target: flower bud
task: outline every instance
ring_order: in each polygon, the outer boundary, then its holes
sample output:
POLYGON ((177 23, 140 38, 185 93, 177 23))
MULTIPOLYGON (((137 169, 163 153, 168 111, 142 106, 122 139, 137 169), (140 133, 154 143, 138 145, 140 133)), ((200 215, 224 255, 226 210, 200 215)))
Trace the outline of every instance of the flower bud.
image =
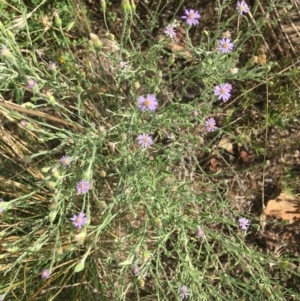
POLYGON ((162 80, 163 75, 162 71, 159 71, 157 75, 157 80, 159 84, 163 81, 162 80))
POLYGON ((27 103, 22 104, 22 106, 28 109, 32 109, 36 106, 34 104, 30 102, 25 102, 27 103))
POLYGON ((40 170, 44 173, 48 173, 48 171, 49 171, 51 167, 44 167, 40 170))
POLYGON ((63 248, 62 247, 58 247, 56 250, 57 255, 59 255, 63 254, 63 248))
POLYGON ((104 0, 100 0, 100 3, 101 9, 104 13, 105 12, 106 6, 106 1, 104 0))
POLYGON ((239 69, 235 67, 234 68, 230 68, 231 75, 232 73, 233 75, 238 73, 238 71, 239 69))
POLYGON ((82 87, 78 85, 75 87, 75 93, 79 95, 84 91, 82 87))
POLYGON ((75 241, 79 243, 77 244, 83 245, 85 241, 87 235, 86 230, 84 230, 79 233, 80 234, 75 235, 75 241))
POLYGON ((0 52, 1 56, 7 61, 10 63, 15 64, 16 64, 16 61, 14 56, 6 46, 3 46, 0 52))
POLYGON ((144 251, 142 255, 143 261, 143 263, 146 263, 149 259, 151 255, 152 254, 148 251, 144 251))
POLYGON ((110 41, 115 41, 115 35, 111 33, 109 33, 108 32, 107 37, 110 41))
POLYGON ((125 141, 127 139, 127 135, 125 133, 121 133, 120 138, 121 136, 121 140, 125 141))
POLYGON ((55 166, 54 169, 53 167, 51 171, 53 176, 57 179, 59 179, 61 175, 59 171, 55 166))
POLYGON ((168 65, 172 65, 175 61, 175 54, 172 53, 172 55, 171 53, 167 61, 168 63, 168 65))
POLYGON ((53 223, 56 217, 57 213, 56 211, 51 211, 49 214, 49 219, 51 223, 53 223))
POLYGON ((103 45, 102 41, 99 39, 97 41, 93 41, 93 45, 96 51, 100 51, 102 49, 103 45))
POLYGON ((61 28, 62 24, 62 21, 59 16, 57 12, 57 10, 54 14, 55 23, 57 27, 61 28))
POLYGON ((140 278, 138 281, 139 286, 142 288, 144 288, 145 284, 145 283, 144 279, 140 278))
POLYGON ((36 81, 32 79, 28 79, 27 82, 27 88, 31 90, 34 93, 32 94, 37 94, 39 93, 39 89, 38 85, 36 81))
POLYGON ((104 126, 100 126, 99 125, 98 130, 100 134, 105 134, 106 132, 106 130, 104 126))
POLYGON ((47 92, 46 95, 47 99, 48 97, 49 103, 53 105, 53 104, 57 104, 57 103, 54 96, 50 93, 52 92, 47 92))
POLYGON ((68 32, 74 27, 75 23, 75 21, 73 21, 69 23, 66 27, 66 31, 68 32))
POLYGON ((131 7, 134 14, 136 11, 136 6, 134 0, 131 0, 131 7))
POLYGON ((92 33, 89 34, 91 40, 94 41, 99 40, 99 38, 96 34, 92 33))
POLYGON ((101 170, 100 173, 100 177, 104 177, 102 178, 106 177, 106 172, 103 170, 101 170))
POLYGON ((266 64, 265 67, 266 72, 269 72, 270 71, 272 67, 271 64, 266 64))
POLYGON ((75 273, 79 272, 83 270, 85 266, 85 258, 86 260, 85 256, 75 267, 74 271, 75 273))
POLYGON ((132 10, 129 0, 121 0, 121 6, 123 13, 125 16, 126 17, 133 12, 132 11, 132 10))
POLYGON ((85 171, 87 172, 84 172, 82 176, 83 180, 87 181, 90 180, 91 176, 91 172, 90 174, 89 170, 85 171))
POLYGON ((91 41, 90 39, 89 43, 91 46, 92 44, 96 51, 97 51, 101 50, 103 46, 103 44, 97 35, 93 33, 91 33, 89 34, 91 41))
POLYGON ((55 171, 53 174, 54 178, 58 179, 62 176, 61 175, 59 171, 55 171))
POLYGON ((265 295, 269 297, 272 297, 272 293, 270 289, 265 286, 264 285, 261 289, 261 290, 263 293, 265 295))
POLYGON ((154 222, 155 226, 159 229, 162 228, 162 222, 160 218, 155 218, 154 222))
POLYGON ((93 49, 93 41, 92 40, 88 40, 89 49, 93 49))
POLYGON ((56 183, 52 181, 48 181, 50 182, 47 182, 47 186, 51 189, 54 189, 56 185, 56 183))
POLYGON ((139 82, 134 82, 134 84, 133 85, 135 90, 138 91, 136 90, 140 89, 141 86, 139 82))

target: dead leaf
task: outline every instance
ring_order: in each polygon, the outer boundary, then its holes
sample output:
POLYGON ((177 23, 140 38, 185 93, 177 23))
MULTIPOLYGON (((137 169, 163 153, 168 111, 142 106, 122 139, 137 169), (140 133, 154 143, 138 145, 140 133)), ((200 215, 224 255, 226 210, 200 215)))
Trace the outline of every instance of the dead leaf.
POLYGON ((259 54, 258 57, 257 64, 260 65, 266 65, 267 61, 267 56, 264 54, 259 54))
POLYGON ((241 160, 245 163, 252 163, 254 161, 254 157, 253 153, 246 151, 243 147, 240 151, 240 156, 241 160))
POLYGON ((209 166, 210 171, 216 172, 218 170, 217 166, 219 165, 219 160, 217 158, 213 157, 210 159, 210 168, 209 166))
POLYGON ((166 45, 166 48, 173 52, 173 53, 186 59, 188 59, 192 58, 192 54, 191 52, 187 50, 188 44, 186 38, 186 31, 180 26, 178 26, 174 28, 176 30, 176 34, 175 38, 171 42, 166 45))
POLYGON ((192 58, 192 56, 191 52, 185 49, 187 47, 178 44, 174 42, 173 42, 169 44, 168 47, 172 52, 182 57, 187 58, 192 58))
POLYGON ((257 55, 259 56, 254 56, 252 57, 252 61, 257 64, 263 66, 261 65, 266 65, 267 61, 267 56, 263 53, 261 54, 257 55))
POLYGON ((269 200, 269 201, 266 208, 265 209, 264 214, 268 216, 273 216, 277 218, 281 218, 283 220, 287 220, 291 222, 300 219, 300 198, 285 193, 281 193, 277 198, 273 200, 269 200))
POLYGON ((219 141, 218 146, 219 147, 224 149, 231 154, 234 154, 233 147, 233 140, 228 137, 224 136, 223 136, 221 140, 219 141))

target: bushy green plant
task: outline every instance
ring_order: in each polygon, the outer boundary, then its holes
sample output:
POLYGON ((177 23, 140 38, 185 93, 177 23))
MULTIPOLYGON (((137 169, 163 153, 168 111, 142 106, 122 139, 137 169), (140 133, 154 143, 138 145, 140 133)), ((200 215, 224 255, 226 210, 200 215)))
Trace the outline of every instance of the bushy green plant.
MULTIPOLYGON (((286 277, 299 277, 290 259, 275 258, 261 251, 253 239, 260 226, 259 218, 233 206, 228 179, 206 165, 221 135, 229 135, 237 142, 246 140, 243 135, 249 128, 248 120, 241 120, 238 114, 256 104, 254 97, 259 97, 252 87, 262 84, 266 86, 279 75, 275 61, 259 65, 249 58, 246 49, 254 52, 262 42, 261 30, 267 26, 262 16, 256 15, 256 7, 248 8, 246 2, 216 1, 215 28, 199 30, 203 23, 201 7, 185 9, 185 3, 170 0, 144 11, 141 5, 135 8, 134 1, 122 0, 120 6, 100 4, 106 20, 102 27, 113 30, 114 16, 122 11, 123 29, 117 37, 110 33, 101 37, 87 31, 85 37, 76 35, 76 29, 89 28, 89 24, 74 23, 67 11, 77 12, 79 2, 58 4, 65 9, 61 20, 60 10, 46 11, 43 5, 25 19, 25 12, 31 9, 22 4, 17 8, 22 14, 22 26, 10 28, 10 23, 1 24, 0 41, 2 45, 0 66, 1 112, 3 119, 1 127, 1 221, 1 277, 0 292, 5 300, 225 300, 290 300, 300 298, 296 286, 285 285, 286 277), (167 7, 176 7, 170 22, 160 20, 167 7), (183 31, 184 46, 175 38, 183 31), (49 22, 40 22, 40 17, 46 15, 49 22), (180 29, 175 19, 182 21, 180 29)), ((276 123, 276 112, 265 110, 259 127, 263 126, 268 118, 276 123)), ((84 6, 78 15, 89 22, 84 6)), ((268 12, 282 1, 270 1, 268 12)))

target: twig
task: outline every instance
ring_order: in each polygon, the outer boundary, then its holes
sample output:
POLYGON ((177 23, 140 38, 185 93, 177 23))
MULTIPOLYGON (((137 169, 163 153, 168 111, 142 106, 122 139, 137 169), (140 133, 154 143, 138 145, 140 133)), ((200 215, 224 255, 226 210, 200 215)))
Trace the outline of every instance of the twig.
POLYGON ((56 117, 47 115, 47 114, 41 112, 28 109, 16 104, 0 101, 0 107, 6 108, 9 109, 30 115, 39 117, 50 120, 77 128, 81 128, 81 127, 70 122, 60 119, 56 117))

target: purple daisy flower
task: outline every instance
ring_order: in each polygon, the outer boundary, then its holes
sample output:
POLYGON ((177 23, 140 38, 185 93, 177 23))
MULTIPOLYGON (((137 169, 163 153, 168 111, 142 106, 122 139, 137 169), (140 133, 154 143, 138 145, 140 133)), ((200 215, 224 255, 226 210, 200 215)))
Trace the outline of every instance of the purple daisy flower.
POLYGON ((42 279, 46 279, 50 278, 51 272, 47 269, 43 269, 41 272, 41 277, 42 279))
POLYGON ((132 276, 133 275, 137 275, 140 271, 140 270, 139 266, 135 265, 133 265, 131 269, 132 276))
POLYGON ((201 238, 204 237, 205 234, 203 229, 199 227, 198 227, 195 233, 195 237, 197 238, 201 238))
POLYGON ((218 49, 222 54, 227 53, 232 51, 234 47, 234 45, 231 41, 231 40, 227 38, 224 38, 218 41, 218 49))
POLYGON ((31 91, 37 84, 37 82, 35 80, 31 79, 30 78, 27 82, 27 86, 31 91))
POLYGON ((158 103, 156 99, 155 95, 151 94, 147 94, 147 96, 146 97, 142 96, 141 95, 138 99, 138 106, 141 111, 155 111, 158 105, 158 103))
POLYGON ((205 122, 206 129, 208 132, 212 132, 216 130, 217 129, 216 124, 216 122, 214 118, 208 118, 205 122))
POLYGON ((88 181, 82 180, 78 182, 76 186, 77 192, 77 194, 83 194, 87 193, 90 188, 90 183, 88 181))
POLYGON ((26 128, 28 124, 27 119, 26 121, 25 119, 21 121, 20 124, 23 128, 26 128))
POLYGON ((232 87, 232 85, 228 83, 224 83, 226 84, 222 84, 215 86, 214 90, 214 94, 216 97, 217 95, 219 100, 222 99, 223 101, 224 102, 228 101, 231 96, 230 91, 231 93, 232 87))
POLYGON ((88 220, 86 216, 83 212, 81 212, 77 215, 74 214, 72 218, 70 219, 73 223, 73 225, 77 228, 81 229, 86 223, 87 225, 88 220))
POLYGON ((248 226, 249 228, 250 222, 247 218, 242 218, 244 217, 240 218, 239 217, 239 222, 241 230, 247 230, 248 226))
POLYGON ((199 24, 198 18, 199 20, 201 17, 198 11, 192 9, 188 10, 186 8, 184 14, 181 18, 186 20, 187 25, 192 26, 190 25, 195 25, 199 24))
POLYGON ((188 287, 184 285, 179 289, 178 293, 181 299, 184 300, 182 299, 187 299, 189 296, 190 295, 188 291, 189 291, 188 287))
POLYGON ((175 38, 176 34, 176 32, 173 26, 172 25, 168 25, 165 29, 164 32, 166 35, 172 39, 175 38))
POLYGON ((70 166, 70 165, 73 160, 73 158, 66 155, 64 155, 64 156, 60 158, 60 162, 61 162, 63 166, 70 166))
POLYGON ((153 143, 152 137, 147 134, 141 134, 136 138, 138 139, 138 143, 141 147, 146 148, 150 147, 153 143))
POLYGON ((122 61, 118 64, 118 68, 121 70, 123 70, 127 69, 128 65, 128 63, 124 61, 122 61))
POLYGON ((237 2, 237 6, 236 8, 240 16, 243 16, 243 13, 247 13, 249 12, 249 8, 247 4, 246 5, 245 1, 239 1, 237 2))
POLYGON ((57 63, 55 62, 50 61, 47 66, 47 69, 51 71, 57 71, 58 67, 59 67, 57 63))

